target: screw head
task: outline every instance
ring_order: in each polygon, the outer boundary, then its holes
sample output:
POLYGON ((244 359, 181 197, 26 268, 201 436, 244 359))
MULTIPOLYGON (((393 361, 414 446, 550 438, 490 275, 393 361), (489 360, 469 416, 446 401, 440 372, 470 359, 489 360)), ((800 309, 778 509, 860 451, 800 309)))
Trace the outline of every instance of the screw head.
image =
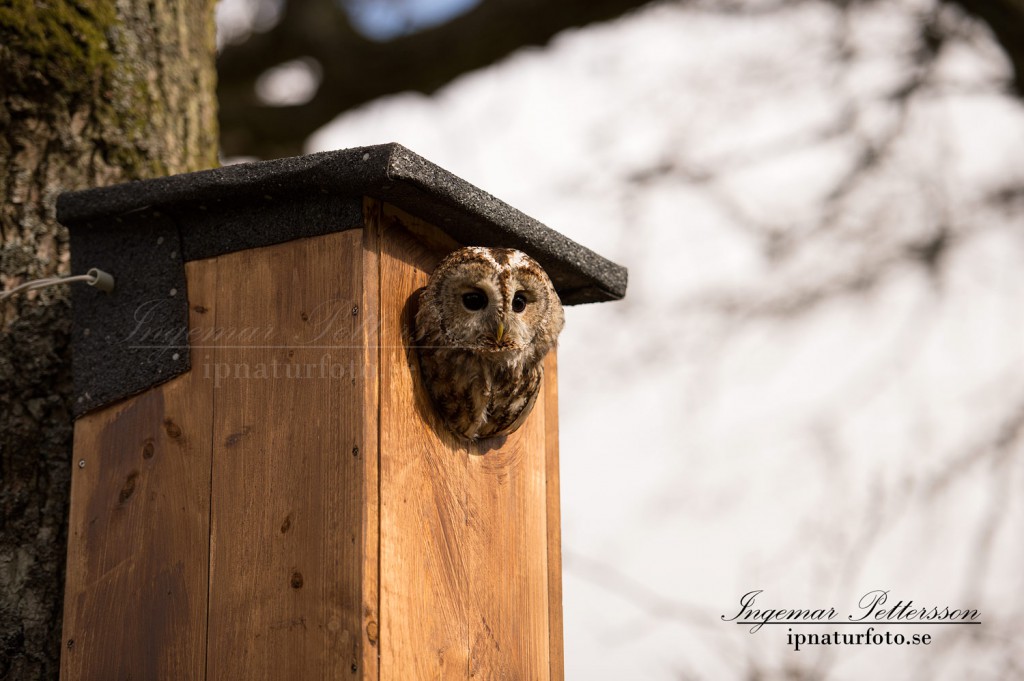
POLYGON ((85 460, 84 459, 80 459, 82 460, 79 460, 78 465, 79 468, 84 468, 86 464, 85 460))

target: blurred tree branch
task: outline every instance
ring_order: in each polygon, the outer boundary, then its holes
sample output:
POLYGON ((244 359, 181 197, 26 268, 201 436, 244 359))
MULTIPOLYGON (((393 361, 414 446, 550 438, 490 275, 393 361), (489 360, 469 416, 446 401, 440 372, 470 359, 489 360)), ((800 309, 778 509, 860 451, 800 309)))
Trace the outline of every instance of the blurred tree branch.
POLYGON ((1020 0, 945 0, 958 6, 969 14, 987 24, 1009 60, 1012 68, 1012 86, 1015 94, 1019 97, 1024 97, 1024 3, 1020 0))
POLYGON ((491 64, 525 45, 541 45, 566 28, 611 19, 644 4, 649 0, 482 0, 475 8, 441 25, 383 42, 370 40, 354 30, 342 4, 336 0, 288 1, 279 22, 269 31, 253 35, 243 43, 225 46, 218 58, 221 139, 223 154, 270 158, 300 153, 303 142, 310 134, 346 110, 385 95, 403 91, 432 93, 462 73, 491 64), (271 67, 302 57, 313 57, 322 67, 322 80, 313 99, 300 105, 274 106, 260 101, 255 92, 255 81, 271 67))
MULTIPOLYGON (((403 91, 431 93, 463 73, 492 64, 521 47, 544 44, 563 29, 614 18, 651 0, 483 0, 472 10, 440 25, 382 42, 365 37, 352 26, 343 0, 286 0, 280 20, 268 32, 252 34, 245 42, 225 46, 218 59, 221 141, 223 153, 267 158, 299 154, 307 137, 342 112, 382 96, 403 91), (260 101, 254 85, 264 72, 287 61, 309 57, 319 63, 323 76, 315 95, 306 103, 282 106, 260 101)), ((1018 95, 1024 95, 1024 3, 1019 0, 944 0, 988 25, 1012 65, 1011 85, 1018 95)))

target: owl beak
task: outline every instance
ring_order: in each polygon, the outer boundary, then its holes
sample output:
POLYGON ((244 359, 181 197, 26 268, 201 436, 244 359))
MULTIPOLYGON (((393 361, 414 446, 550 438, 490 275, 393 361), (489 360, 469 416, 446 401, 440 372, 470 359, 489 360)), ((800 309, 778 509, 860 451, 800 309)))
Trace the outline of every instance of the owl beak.
POLYGON ((497 325, 497 330, 495 338, 497 343, 501 343, 504 335, 505 328, 503 323, 499 321, 497 325))

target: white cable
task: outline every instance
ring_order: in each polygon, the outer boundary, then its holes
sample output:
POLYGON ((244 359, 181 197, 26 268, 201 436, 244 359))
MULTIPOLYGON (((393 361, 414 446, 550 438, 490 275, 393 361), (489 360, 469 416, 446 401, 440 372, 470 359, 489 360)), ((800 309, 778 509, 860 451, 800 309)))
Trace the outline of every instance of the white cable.
POLYGON ((66 284, 77 282, 85 282, 104 291, 109 292, 114 289, 114 278, 109 274, 96 268, 91 268, 87 274, 62 277, 49 277, 28 281, 7 291, 0 292, 0 300, 4 300, 18 293, 45 288, 50 286, 66 284))

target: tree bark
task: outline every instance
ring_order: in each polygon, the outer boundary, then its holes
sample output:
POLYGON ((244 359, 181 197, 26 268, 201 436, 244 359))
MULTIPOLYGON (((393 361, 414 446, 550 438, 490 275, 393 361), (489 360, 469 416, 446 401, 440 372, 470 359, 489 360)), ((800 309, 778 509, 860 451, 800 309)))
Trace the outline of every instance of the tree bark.
MULTIPOLYGON (((55 200, 60 192, 211 167, 217 160, 213 0, 9 0, 0 10, 0 283, 5 289, 29 279, 69 272, 68 234, 55 220, 55 200)), ((0 301, 0 589, 0 680, 58 678, 72 427, 70 404, 69 290, 65 285, 0 301)))

